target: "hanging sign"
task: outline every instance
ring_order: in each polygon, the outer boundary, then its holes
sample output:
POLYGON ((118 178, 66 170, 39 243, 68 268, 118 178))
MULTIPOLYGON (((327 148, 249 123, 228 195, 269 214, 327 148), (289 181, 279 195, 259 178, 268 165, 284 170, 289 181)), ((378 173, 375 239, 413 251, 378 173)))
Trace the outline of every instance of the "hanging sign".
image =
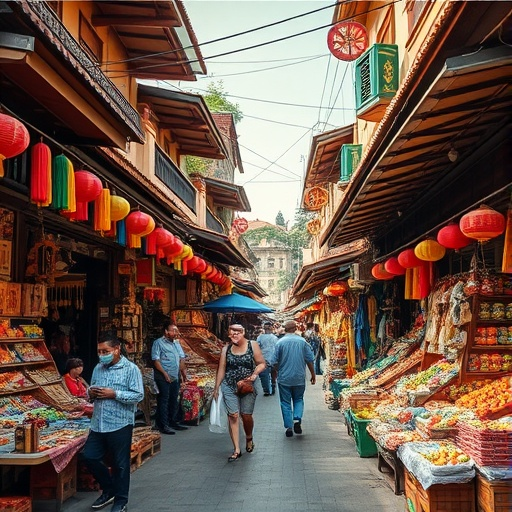
POLYGON ((233 220, 232 227, 238 234, 242 234, 247 231, 248 227, 248 221, 244 218, 237 218, 233 220))
POLYGON ((348 21, 338 23, 331 28, 328 33, 327 40, 328 47, 331 53, 337 58, 344 61, 351 61, 355 60, 367 49, 369 44, 367 30, 363 25, 357 22, 348 21))

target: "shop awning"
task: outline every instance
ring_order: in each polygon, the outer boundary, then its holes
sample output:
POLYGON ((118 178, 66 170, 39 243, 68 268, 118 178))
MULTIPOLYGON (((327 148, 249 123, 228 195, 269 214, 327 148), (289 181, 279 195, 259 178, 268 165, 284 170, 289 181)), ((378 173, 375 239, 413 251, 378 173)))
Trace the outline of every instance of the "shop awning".
POLYGON ((294 283, 291 295, 294 297, 303 297, 304 294, 320 291, 331 281, 342 276, 349 268, 349 264, 356 261, 367 249, 366 241, 360 240, 353 243, 347 244, 336 249, 336 254, 325 257, 311 264, 303 266, 299 275, 294 283))
MULTIPOLYGON (((92 16, 92 25, 98 28, 109 27, 117 36, 126 49, 130 77, 170 80, 196 80, 195 74, 206 74, 206 67, 201 54, 197 40, 181 0, 171 1, 117 1, 95 1, 97 13, 92 16)), ((117 70, 115 62, 108 65, 109 72, 124 71, 124 66, 117 70)))
POLYGON ((306 176, 304 184, 302 202, 304 202, 304 194, 306 190, 314 186, 321 186, 330 183, 335 183, 339 181, 341 165, 340 160, 340 152, 342 145, 353 143, 354 124, 319 134, 314 137, 311 146, 312 150, 310 153, 306 170, 306 176))
MULTIPOLYGON (((462 191, 455 195, 449 187, 466 172, 468 179, 463 181, 470 193, 475 180, 476 163, 480 164, 482 174, 491 155, 510 146, 510 135, 512 104, 512 90, 510 84, 512 73, 512 51, 507 45, 478 51, 447 59, 442 70, 401 124, 396 117, 402 114, 404 99, 398 91, 394 107, 388 110, 347 189, 342 203, 322 235, 320 243, 328 243, 329 247, 338 246, 366 236, 371 240, 385 235, 404 215, 409 217, 410 224, 423 234, 428 231, 420 226, 425 216, 413 216, 410 212, 422 207, 431 209, 436 197, 434 212, 441 212, 445 220, 471 206, 471 197, 463 197, 462 191), (445 204, 439 204, 439 195, 445 190, 451 190, 445 204), (449 151, 456 150, 456 157, 450 162, 449 151), (392 132, 396 124, 399 128, 398 133, 392 132)), ((490 197, 498 191, 505 190, 512 183, 509 169, 502 164, 503 171, 493 169, 493 180, 478 179, 477 197, 490 197)), ((402 228, 401 238, 407 240, 409 236, 402 228)), ((420 71, 415 67, 411 72, 411 78, 420 71)))
POLYGON ((228 236, 194 226, 190 225, 183 225, 179 228, 185 232, 182 235, 185 242, 191 245, 195 252, 197 251, 200 255, 211 262, 228 265, 236 267, 249 268, 253 266, 231 241, 228 236))
POLYGON ((138 95, 139 104, 147 104, 155 117, 160 129, 170 129, 174 140, 179 144, 181 154, 216 159, 224 159, 228 153, 220 133, 204 100, 201 96, 190 93, 177 92, 162 88, 139 84, 138 95))
POLYGON ((269 295, 266 292, 257 282, 231 277, 231 280, 233 284, 235 291, 237 290, 241 292, 241 293, 246 292, 250 293, 252 298, 261 298, 269 295))
POLYGON ((251 207, 243 186, 237 185, 214 178, 204 177, 203 179, 206 185, 206 191, 208 196, 212 196, 213 202, 217 205, 241 212, 251 212, 251 207))

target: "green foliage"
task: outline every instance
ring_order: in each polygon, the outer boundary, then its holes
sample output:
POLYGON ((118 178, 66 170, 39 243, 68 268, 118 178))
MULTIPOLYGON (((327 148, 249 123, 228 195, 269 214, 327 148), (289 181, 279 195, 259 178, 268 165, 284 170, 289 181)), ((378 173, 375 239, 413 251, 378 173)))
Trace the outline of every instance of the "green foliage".
POLYGON ((224 85, 222 80, 222 81, 210 83, 207 88, 207 93, 203 96, 206 103, 211 112, 228 112, 232 113, 235 124, 240 122, 243 118, 243 116, 239 104, 230 102, 227 98, 227 94, 224 90, 224 85))
POLYGON ((214 160, 193 156, 188 155, 185 157, 186 165, 186 170, 189 175, 194 173, 203 175, 204 176, 209 176, 214 160))
POLYGON ((285 227, 285 222, 284 217, 281 211, 279 211, 276 217, 275 222, 276 225, 279 226, 285 227))

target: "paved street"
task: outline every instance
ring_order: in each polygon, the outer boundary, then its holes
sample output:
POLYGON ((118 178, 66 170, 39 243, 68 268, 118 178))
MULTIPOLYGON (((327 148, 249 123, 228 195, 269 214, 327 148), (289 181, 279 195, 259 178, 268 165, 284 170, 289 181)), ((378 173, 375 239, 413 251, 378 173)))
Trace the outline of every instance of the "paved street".
MULTIPOLYGON (((258 396, 255 413, 255 450, 252 454, 244 453, 239 461, 228 463, 227 459, 232 451, 229 436, 209 433, 207 420, 173 436, 163 436, 161 452, 147 462, 132 474, 129 512, 258 512, 267 511, 290 512, 393 512, 406 510, 403 496, 396 497, 377 469, 376 458, 359 458, 352 438, 348 436, 340 413, 328 409, 324 402, 322 388, 320 383, 307 389, 303 435, 285 438, 277 396, 268 397, 258 396)), ((87 512, 98 493, 81 492, 64 503, 63 512, 87 512)), ((33 512, 54 510, 39 502, 33 512)))

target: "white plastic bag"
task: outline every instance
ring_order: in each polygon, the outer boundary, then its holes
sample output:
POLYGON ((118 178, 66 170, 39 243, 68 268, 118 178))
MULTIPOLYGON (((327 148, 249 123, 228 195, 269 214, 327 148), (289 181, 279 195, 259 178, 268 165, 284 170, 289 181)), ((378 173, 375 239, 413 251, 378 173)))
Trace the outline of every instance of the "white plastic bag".
POLYGON ((214 433, 222 434, 227 432, 227 415, 223 401, 222 392, 219 388, 218 396, 217 400, 213 399, 211 404, 209 416, 209 430, 214 433))

